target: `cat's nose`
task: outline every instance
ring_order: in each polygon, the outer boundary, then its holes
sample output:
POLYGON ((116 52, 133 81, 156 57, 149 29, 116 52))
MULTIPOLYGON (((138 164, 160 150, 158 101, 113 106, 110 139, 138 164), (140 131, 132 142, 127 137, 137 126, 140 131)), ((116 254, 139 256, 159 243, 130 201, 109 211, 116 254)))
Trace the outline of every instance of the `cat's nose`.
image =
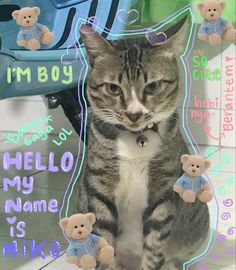
POLYGON ((139 118, 140 120, 141 115, 142 117, 142 112, 137 112, 139 113, 126 113, 126 114, 130 121, 131 120, 132 122, 136 122, 139 118))

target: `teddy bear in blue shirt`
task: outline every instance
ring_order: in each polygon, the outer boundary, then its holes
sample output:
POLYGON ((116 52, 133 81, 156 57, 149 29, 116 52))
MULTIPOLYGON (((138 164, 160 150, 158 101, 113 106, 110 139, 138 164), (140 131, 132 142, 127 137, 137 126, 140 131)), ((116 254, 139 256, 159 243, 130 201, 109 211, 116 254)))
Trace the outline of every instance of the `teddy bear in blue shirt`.
POLYGON ((226 3, 222 1, 220 2, 215 1, 217 0, 209 0, 207 1, 198 5, 198 9, 200 10, 201 14, 204 18, 204 20, 199 30, 198 34, 198 38, 209 43, 211 45, 217 45, 221 44, 222 40, 233 41, 236 39, 236 31, 231 23, 230 23, 226 20, 222 18, 221 17, 222 12, 225 8, 226 7, 226 3))
POLYGON ((24 47, 27 49, 34 51, 39 49, 40 48, 40 44, 44 44, 48 45, 52 42, 54 38, 54 34, 45 26, 41 24, 37 23, 39 14, 40 14, 40 9, 37 7, 29 8, 31 7, 26 7, 19 10, 15 10, 12 14, 12 17, 16 20, 17 24, 21 26, 20 30, 17 37, 17 42, 18 46, 24 47))
POLYGON ((210 166, 211 165, 210 161, 199 156, 185 154, 181 156, 181 161, 183 165, 182 167, 185 172, 177 181, 174 186, 174 191, 178 193, 182 199, 186 202, 191 203, 195 202, 196 198, 203 202, 209 202, 213 197, 209 183, 207 182, 201 174, 205 173, 210 166))
POLYGON ((68 263, 74 264, 79 267, 85 270, 89 270, 96 267, 96 261, 107 263, 111 261, 114 255, 114 250, 112 246, 108 245, 107 241, 101 237, 93 234, 91 234, 93 227, 94 222, 95 224, 96 219, 94 214, 89 213, 87 214, 77 214, 73 215, 68 218, 63 218, 59 223, 60 227, 62 228, 69 239, 69 246, 66 255, 68 263))

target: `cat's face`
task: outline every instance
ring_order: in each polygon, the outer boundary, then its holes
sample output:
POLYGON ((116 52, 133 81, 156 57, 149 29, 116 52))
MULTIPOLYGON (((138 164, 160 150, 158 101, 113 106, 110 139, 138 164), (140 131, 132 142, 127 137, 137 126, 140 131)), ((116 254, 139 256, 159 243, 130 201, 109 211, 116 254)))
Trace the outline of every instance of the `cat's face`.
POLYGON ((88 83, 87 93, 91 108, 96 116, 105 121, 115 125, 121 125, 130 130, 137 131, 146 128, 149 124, 159 122, 169 117, 177 108, 178 90, 178 69, 173 44, 176 40, 172 40, 161 46, 157 47, 148 46, 143 44, 137 44, 131 45, 126 42, 109 43, 87 26, 81 26, 81 35, 87 51, 91 68, 88 78, 88 83))

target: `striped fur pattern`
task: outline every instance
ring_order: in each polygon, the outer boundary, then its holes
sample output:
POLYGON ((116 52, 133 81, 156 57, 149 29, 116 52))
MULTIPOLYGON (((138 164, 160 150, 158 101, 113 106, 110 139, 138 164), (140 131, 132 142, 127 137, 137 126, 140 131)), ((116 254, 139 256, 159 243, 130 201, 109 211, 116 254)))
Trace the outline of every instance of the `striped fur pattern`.
POLYGON ((116 249, 115 259, 109 265, 101 264, 97 269, 122 270, 164 270, 178 269, 173 265, 179 260, 184 260, 201 247, 207 235, 209 227, 209 215, 207 205, 198 201, 192 204, 186 204, 174 193, 172 188, 176 180, 182 173, 180 159, 181 155, 188 152, 180 133, 177 109, 179 88, 178 68, 175 55, 178 50, 178 36, 173 37, 168 43, 159 47, 150 47, 145 42, 133 41, 108 42, 95 32, 87 31, 81 33, 87 52, 91 67, 88 77, 88 97, 92 108, 89 117, 88 142, 83 176, 80 181, 77 205, 77 211, 82 213, 91 212, 96 213, 97 221, 94 228, 94 233, 102 236, 116 249), (137 146, 136 139, 139 134, 143 134, 149 139, 146 147, 137 146), (158 123, 158 133, 146 128, 151 123, 158 123))

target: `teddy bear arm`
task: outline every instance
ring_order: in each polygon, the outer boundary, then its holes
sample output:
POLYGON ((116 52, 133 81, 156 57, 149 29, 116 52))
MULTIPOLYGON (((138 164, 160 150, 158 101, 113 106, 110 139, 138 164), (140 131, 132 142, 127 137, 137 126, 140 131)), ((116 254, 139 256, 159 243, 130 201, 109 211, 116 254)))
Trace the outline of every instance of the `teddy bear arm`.
POLYGON ((199 30, 199 34, 206 34, 207 36, 207 31, 208 29, 205 24, 202 24, 199 30))
POLYGON ((205 203, 210 201, 213 197, 213 196, 210 185, 202 176, 201 183, 201 190, 197 195, 197 196, 200 201, 205 203))
POLYGON ((185 180, 184 179, 184 175, 182 175, 176 182, 173 187, 174 191, 180 194, 184 189, 184 184, 185 180))
POLYGON ((42 44, 49 45, 54 39, 55 38, 53 33, 51 32, 50 32, 49 28, 43 25, 40 25, 38 26, 42 34, 40 41, 42 44))
POLYGON ((43 26, 41 30, 42 31, 42 35, 43 34, 50 32, 49 28, 47 26, 43 26))
POLYGON ((209 183, 204 183, 206 184, 203 184, 201 189, 204 190, 211 190, 209 183))
POLYGON ((77 251, 75 247, 74 247, 70 244, 68 248, 67 247, 66 257, 76 257, 77 259, 77 255, 76 251, 77 251))
POLYGON ((24 47, 28 44, 27 43, 24 39, 18 39, 17 41, 17 45, 23 47, 24 47))
POLYGON ((174 185, 173 188, 173 190, 177 193, 181 194, 183 192, 183 188, 182 187, 178 185, 174 185))
POLYGON ((208 35, 205 33, 198 33, 198 37, 199 39, 204 41, 208 41, 208 35))
POLYGON ((27 45, 27 41, 25 40, 25 36, 22 30, 20 30, 17 36, 17 45, 22 46, 26 46, 27 45))
POLYGON ((99 249, 103 248, 104 246, 108 245, 107 241, 103 238, 102 237, 99 241, 98 246, 99 249))
POLYGON ((234 29, 233 25, 229 22, 224 26, 224 30, 226 31, 229 30, 234 29))
POLYGON ((101 261, 101 255, 103 247, 107 246, 108 244, 106 240, 102 238, 101 238, 98 243, 97 250, 97 256, 96 256, 98 261, 101 261))
POLYGON ((106 240, 102 238, 101 238, 98 244, 98 249, 97 256, 96 256, 98 261, 104 262, 108 262, 111 261, 114 256, 114 248, 108 244, 106 240))

